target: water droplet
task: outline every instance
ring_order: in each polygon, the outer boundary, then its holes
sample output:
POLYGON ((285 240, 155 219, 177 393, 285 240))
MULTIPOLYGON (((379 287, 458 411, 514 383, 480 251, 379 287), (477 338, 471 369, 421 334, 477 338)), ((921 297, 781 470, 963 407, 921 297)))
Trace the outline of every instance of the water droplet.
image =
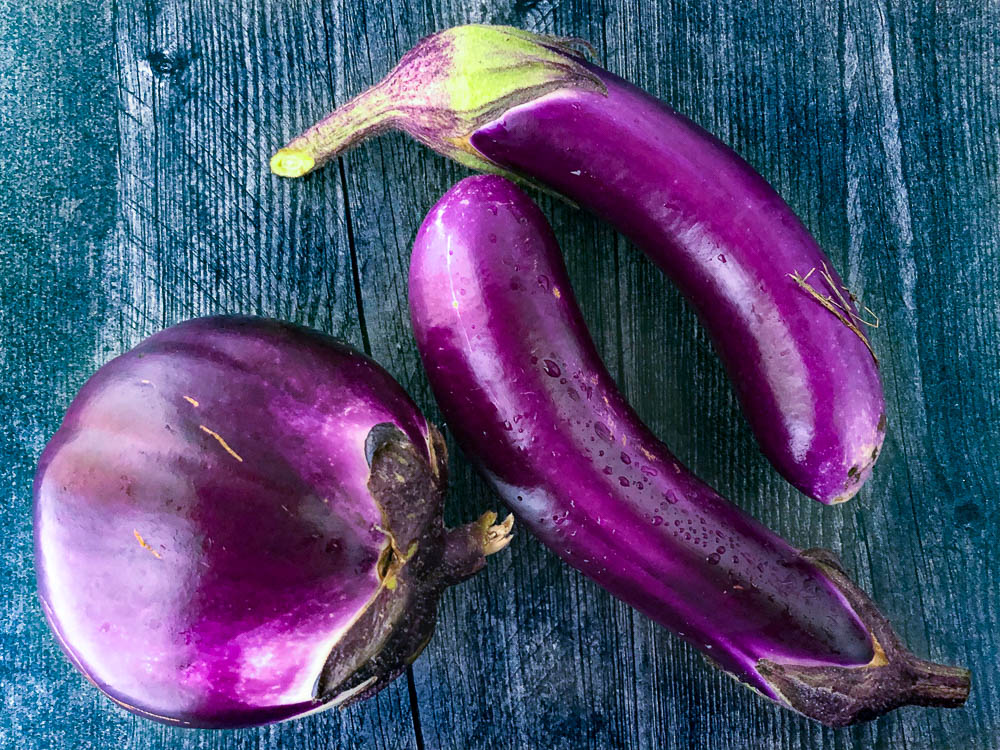
POLYGON ((606 453, 602 450, 599 451, 599 456, 604 456, 605 454, 606 453))
POLYGON ((510 421, 504 421, 503 426, 506 431, 510 431, 514 428, 513 427, 510 421))
POLYGON ((603 422, 595 422, 594 427, 595 432, 599 438, 608 442, 612 442, 614 437, 610 429, 603 422))
POLYGON ((635 485, 638 490, 642 490, 644 487, 643 483, 641 482, 637 482, 636 485, 635 485))
POLYGON ((550 283, 548 277, 544 275, 539 275, 537 278, 537 283, 542 289, 547 291, 550 287, 550 283))
POLYGON ((579 401, 581 397, 578 392, 573 388, 571 387, 567 389, 568 395, 571 399, 575 401, 579 401))
POLYGON ((720 557, 717 553, 713 553, 708 556, 707 560, 709 564, 715 565, 720 562, 720 557))
POLYGON ((676 504, 679 499, 674 492, 670 491, 664 492, 664 497, 669 504, 676 504))
POLYGON ((657 476, 658 473, 656 469, 652 467, 647 465, 643 465, 640 470, 643 475, 650 477, 657 476))
POLYGON ((718 256, 718 260, 725 264, 727 261, 725 255, 720 253, 718 256))
POLYGON ((653 524, 654 526, 658 526, 662 525, 663 521, 662 517, 657 515, 653 517, 653 524))
POLYGON ((619 482, 622 487, 629 487, 630 483, 628 479, 627 478, 623 476, 619 476, 619 482))
POLYGON ((725 547, 721 546, 720 545, 717 549, 717 553, 721 555, 722 554, 725 552, 725 547))
POLYGON ((613 470, 611 466, 606 466, 603 470, 603 472, 607 475, 613 474, 613 470))
POLYGON ((629 465, 632 461, 631 457, 626 453, 622 451, 621 456, 621 460, 624 464, 629 465))
POLYGON ((565 384, 567 383, 567 379, 565 378, 560 378, 560 384, 565 384))
POLYGON ((544 362, 544 369, 545 373, 551 377, 557 377, 561 374, 561 370, 557 364, 553 360, 545 359, 544 362))

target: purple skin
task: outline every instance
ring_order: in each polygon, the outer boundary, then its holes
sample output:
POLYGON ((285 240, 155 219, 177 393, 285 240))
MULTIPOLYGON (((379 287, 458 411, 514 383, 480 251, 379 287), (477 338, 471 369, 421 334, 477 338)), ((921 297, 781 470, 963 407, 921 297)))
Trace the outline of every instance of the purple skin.
POLYGON ((856 307, 824 253, 786 203, 742 158, 710 134, 648 94, 581 58, 570 41, 505 27, 465 26, 446 30, 421 41, 384 80, 289 143, 271 162, 274 172, 290 176, 301 175, 370 136, 390 127, 402 129, 436 150, 469 166, 543 184, 610 221, 674 280, 702 319, 727 369, 744 412, 765 456, 797 489, 827 505, 852 498, 870 474, 885 437, 885 405, 877 366, 856 307))
POLYGON ((681 465, 641 421, 616 388, 595 349, 573 295, 557 243, 539 210, 522 191, 500 176, 463 179, 430 211, 417 236, 411 262, 409 287, 411 315, 418 346, 439 406, 465 454, 476 463, 517 517, 553 552, 628 604, 685 638, 724 670, 771 699, 830 725, 850 724, 907 703, 958 704, 968 691, 968 672, 923 662, 905 650, 867 596, 850 582, 831 553, 821 550, 800 552, 733 506, 681 465))
MULTIPOLYGON (((585 90, 563 90, 515 108, 472 134, 469 143, 490 161, 550 187, 611 222, 651 258, 671 278, 694 307, 713 340, 764 455, 796 488, 825 504, 834 504, 851 498, 868 477, 883 442, 885 425, 884 399, 876 361, 865 342, 801 288, 788 274, 828 269, 833 283, 845 288, 824 253, 781 197, 744 161, 713 136, 651 96, 604 70, 587 66, 607 87, 607 95, 585 90)), ((824 294, 833 292, 817 272, 808 280, 824 294)))
POLYGON ((485 554, 503 547, 509 526, 488 528, 495 515, 448 532, 440 520, 445 461, 440 438, 399 385, 377 364, 342 343, 300 327, 262 319, 223 317, 192 320, 165 330, 102 367, 82 388, 40 460, 35 486, 35 553, 40 599, 50 626, 73 663, 115 702, 140 715, 181 726, 235 727, 283 720, 373 694, 413 660, 430 637, 439 591, 481 568, 485 554))

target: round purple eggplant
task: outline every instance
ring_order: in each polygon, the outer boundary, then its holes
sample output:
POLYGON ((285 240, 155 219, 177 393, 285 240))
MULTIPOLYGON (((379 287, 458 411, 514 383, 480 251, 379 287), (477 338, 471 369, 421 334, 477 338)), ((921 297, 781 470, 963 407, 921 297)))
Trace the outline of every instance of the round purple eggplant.
POLYGON ((419 350, 438 403, 463 452, 474 461, 517 517, 553 552, 618 597, 687 640, 721 668, 770 699, 826 724, 837 726, 868 719, 906 703, 953 706, 963 703, 969 688, 969 672, 920 660, 905 649, 870 599, 851 582, 832 553, 822 550, 799 551, 731 504, 685 468, 645 426, 615 386, 596 351, 575 300, 556 241, 539 210, 522 191, 500 176, 481 176, 460 181, 431 210, 417 235, 411 262, 409 286, 411 316, 419 350))
POLYGON ((35 557, 41 602, 50 626, 72 662, 116 703, 138 714, 179 726, 234 727, 279 721, 366 697, 381 689, 419 655, 432 633, 439 593, 481 569, 485 556, 506 545, 511 522, 494 526, 495 513, 451 531, 440 520, 447 467, 443 441, 399 385, 379 365, 348 346, 309 329, 265 319, 214 316, 189 321, 160 332, 101 368, 82 388, 41 458, 35 482, 35 557))
POLYGON ((700 127, 641 90, 582 59, 571 41, 511 28, 473 25, 447 29, 420 42, 382 82, 348 103, 281 149, 270 163, 277 175, 300 176, 368 136, 390 127, 402 129, 436 150, 474 168, 543 184, 607 219, 648 255, 676 283, 698 313, 726 367, 744 412, 765 456, 796 488, 827 505, 851 498, 868 477, 881 448, 886 428, 883 391, 862 315, 822 250, 782 198, 738 155, 700 127))

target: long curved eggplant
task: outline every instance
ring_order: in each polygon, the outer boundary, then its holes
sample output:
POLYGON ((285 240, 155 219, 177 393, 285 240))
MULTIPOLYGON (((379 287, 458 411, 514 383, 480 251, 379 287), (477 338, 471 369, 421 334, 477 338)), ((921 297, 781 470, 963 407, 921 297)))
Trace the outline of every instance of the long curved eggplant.
POLYGON ((507 544, 511 520, 493 527, 494 513, 457 529, 445 529, 441 518, 447 466, 442 438, 398 384, 373 361, 340 342, 298 326, 256 318, 216 317, 191 320, 161 332, 103 366, 82 388, 41 458, 35 484, 35 560, 41 604, 52 630, 74 665, 116 703, 142 716, 178 726, 228 728, 280 721, 364 698, 383 688, 418 656, 432 634, 440 592, 482 568, 485 556, 507 544))
POLYGON ((570 41, 505 27, 467 26, 445 30, 420 42, 383 81, 290 142, 271 159, 272 171, 285 176, 300 176, 374 133, 396 126, 438 151, 476 169, 510 175, 543 184, 611 221, 676 282, 704 323, 728 371, 745 414, 766 458, 799 490, 826 504, 850 499, 867 478, 882 446, 885 429, 884 400, 876 361, 855 304, 819 246, 781 197, 739 156, 707 132, 650 95, 582 59, 570 41))
POLYGON ((460 444, 523 524, 557 555, 615 595, 688 641, 724 670, 771 699, 826 724, 838 726, 873 717, 904 704, 954 706, 963 703, 969 688, 969 672, 920 660, 906 650, 868 597, 849 580, 832 554, 821 549, 800 552, 729 503, 690 472, 652 435, 616 388, 587 333, 555 239, 539 210, 522 191, 500 176, 482 176, 465 179, 448 192, 425 218, 413 248, 409 284, 411 316, 420 353, 441 410, 460 444))

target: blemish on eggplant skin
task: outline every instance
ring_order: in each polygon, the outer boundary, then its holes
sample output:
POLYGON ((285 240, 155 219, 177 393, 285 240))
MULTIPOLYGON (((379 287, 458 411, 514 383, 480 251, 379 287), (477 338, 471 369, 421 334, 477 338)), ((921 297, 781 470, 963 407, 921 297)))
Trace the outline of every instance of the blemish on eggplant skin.
POLYGON ((882 413, 879 420, 877 424, 877 430, 880 432, 885 432, 887 424, 886 414, 882 413))

